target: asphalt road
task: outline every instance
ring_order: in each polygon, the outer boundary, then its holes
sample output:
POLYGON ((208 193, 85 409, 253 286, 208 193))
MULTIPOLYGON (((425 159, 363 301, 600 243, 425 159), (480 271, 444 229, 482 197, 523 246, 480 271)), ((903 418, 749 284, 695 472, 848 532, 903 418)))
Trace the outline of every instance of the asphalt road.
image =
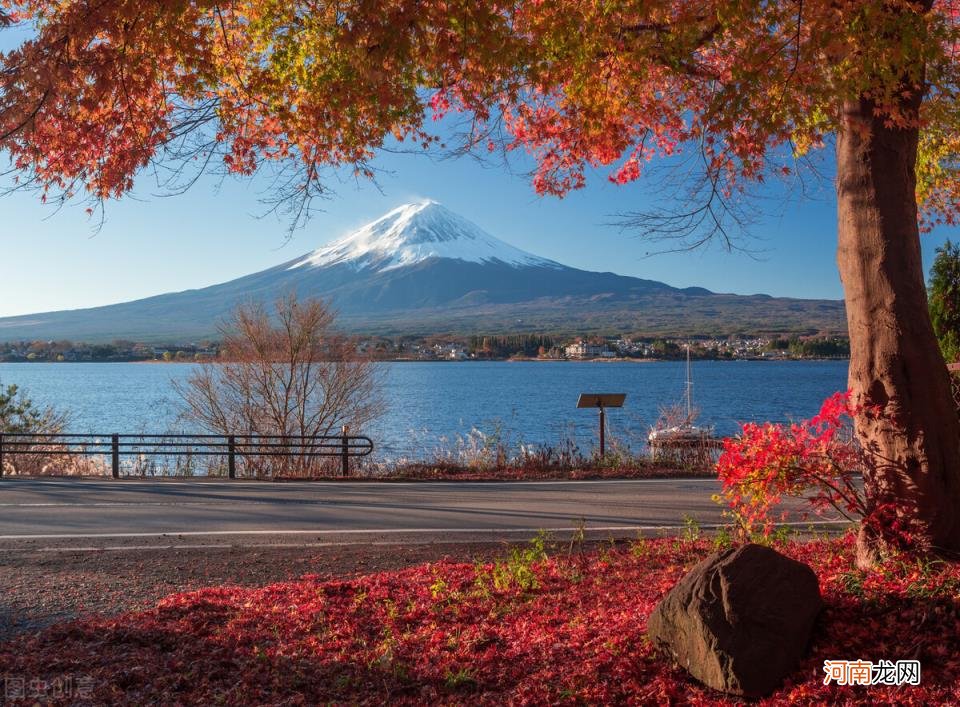
POLYGON ((265 483, 230 481, 19 479, 0 479, 0 549, 24 543, 54 546, 69 541, 98 546, 174 538, 178 541, 242 544, 270 542, 346 543, 388 540, 392 542, 485 541, 530 536, 540 528, 569 533, 582 522, 590 533, 618 536, 682 527, 688 517, 705 527, 721 522, 720 509, 710 498, 720 488, 714 479, 480 483, 349 483, 265 483))

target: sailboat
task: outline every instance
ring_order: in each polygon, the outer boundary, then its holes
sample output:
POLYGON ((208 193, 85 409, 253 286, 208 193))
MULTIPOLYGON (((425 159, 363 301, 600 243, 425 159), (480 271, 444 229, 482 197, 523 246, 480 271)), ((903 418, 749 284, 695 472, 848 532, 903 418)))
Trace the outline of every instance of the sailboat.
POLYGON ((694 425, 696 414, 693 405, 693 384, 691 372, 690 345, 686 346, 686 377, 683 403, 677 414, 653 427, 648 434, 648 442, 654 452, 659 447, 682 447, 694 445, 709 445, 714 438, 714 428, 694 425))

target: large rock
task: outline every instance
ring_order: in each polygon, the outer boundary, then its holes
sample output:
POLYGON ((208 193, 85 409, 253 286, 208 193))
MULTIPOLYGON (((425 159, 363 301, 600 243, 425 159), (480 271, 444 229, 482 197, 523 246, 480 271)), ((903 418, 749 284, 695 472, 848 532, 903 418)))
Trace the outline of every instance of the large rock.
POLYGON ((817 577, 808 566, 761 545, 749 544, 710 556, 691 570, 667 595, 655 609, 648 622, 648 635, 655 644, 668 652, 697 679, 712 688, 737 695, 757 697, 771 693, 788 673, 795 669, 808 645, 814 621, 822 606, 817 577))

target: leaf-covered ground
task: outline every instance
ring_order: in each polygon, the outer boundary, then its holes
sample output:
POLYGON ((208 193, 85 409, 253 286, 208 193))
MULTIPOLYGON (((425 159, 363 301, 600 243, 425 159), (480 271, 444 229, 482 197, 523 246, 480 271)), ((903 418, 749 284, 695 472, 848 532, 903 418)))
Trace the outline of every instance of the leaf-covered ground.
MULTIPOLYGON (((0 551, 0 642, 19 634, 93 614, 113 615, 151 608, 161 599, 171 594, 224 585, 254 587, 295 580, 308 573, 330 579, 342 579, 382 571, 393 571, 423 563, 449 559, 490 560, 510 550, 506 543, 472 542, 332 543, 322 536, 290 543, 290 538, 264 536, 253 542, 237 542, 237 538, 205 538, 202 542, 169 536, 155 538, 105 539, 95 544, 93 539, 59 540, 57 548, 49 548, 50 540, 6 541, 0 551)), ((0 701, 4 693, 3 673, 0 669, 0 701)))
MULTIPOLYGON (((0 644, 0 673, 44 681, 70 674, 87 674, 90 701, 97 703, 288 704, 348 703, 716 704, 722 697, 698 685, 652 649, 644 636, 646 620, 656 603, 690 566, 712 550, 710 540, 659 538, 582 555, 565 547, 546 559, 535 545, 500 562, 473 565, 441 562, 335 582, 309 577, 256 589, 225 587, 172 595, 147 611, 56 626, 36 636, 0 644)), ((819 576, 827 607, 818 625, 809 657, 768 703, 844 704, 849 703, 947 704, 960 702, 960 566, 903 559, 869 575, 850 570, 851 541, 846 538, 790 543, 783 551, 811 564, 819 576), (823 686, 824 659, 915 659, 923 665, 920 687, 879 688, 823 686)))

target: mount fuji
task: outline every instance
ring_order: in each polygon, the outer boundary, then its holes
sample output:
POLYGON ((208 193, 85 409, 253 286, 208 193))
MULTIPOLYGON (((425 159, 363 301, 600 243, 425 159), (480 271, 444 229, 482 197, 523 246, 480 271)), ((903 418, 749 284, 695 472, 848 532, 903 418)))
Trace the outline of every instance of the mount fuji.
POLYGON ((382 272, 413 265, 436 258, 476 263, 496 263, 522 267, 545 267, 561 269, 563 265, 524 252, 490 235, 474 224, 432 200, 401 206, 344 238, 319 249, 296 263, 291 267, 329 267, 341 264, 352 264, 357 270, 370 269, 382 272))
POLYGON ((102 307, 0 318, 0 341, 51 339, 68 339, 91 342, 118 339, 179 342, 216 336, 217 327, 239 303, 253 301, 268 302, 292 290, 300 297, 320 297, 334 304, 344 329, 371 334, 496 333, 535 331, 595 333, 718 334, 765 332, 842 332, 845 326, 843 302, 716 294, 702 288, 676 288, 657 281, 577 269, 526 252, 504 242, 434 201, 401 205, 375 221, 319 249, 272 268, 221 284, 102 307))

